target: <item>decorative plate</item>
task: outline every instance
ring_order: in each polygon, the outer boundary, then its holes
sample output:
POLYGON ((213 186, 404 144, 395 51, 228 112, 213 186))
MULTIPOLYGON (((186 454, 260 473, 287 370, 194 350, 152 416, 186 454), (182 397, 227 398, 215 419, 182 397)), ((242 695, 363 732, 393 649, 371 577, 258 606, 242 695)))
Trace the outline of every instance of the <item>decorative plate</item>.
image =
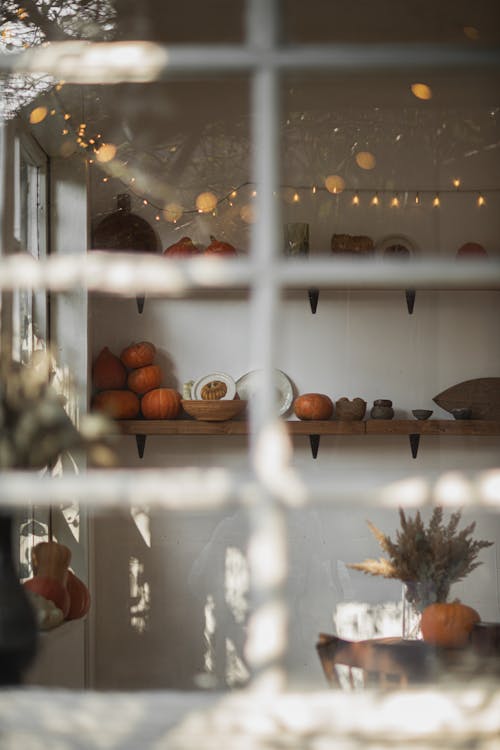
POLYGON ((391 260, 407 260, 415 257, 418 251, 417 245, 408 237, 404 235, 397 235, 396 234, 386 236, 376 243, 375 252, 384 259, 391 260))
MULTIPOLYGON (((274 375, 277 392, 277 399, 280 416, 286 413, 290 408, 293 402, 293 387, 288 377, 280 370, 276 369, 274 375)), ((262 370, 255 370, 247 373, 239 378, 236 382, 237 393, 242 400, 249 400, 255 393, 259 386, 259 382, 262 376, 262 370)))
POLYGON ((233 400, 236 394, 236 385, 234 379, 225 373, 221 372, 212 372, 198 379, 194 384, 192 388, 192 400, 233 400))

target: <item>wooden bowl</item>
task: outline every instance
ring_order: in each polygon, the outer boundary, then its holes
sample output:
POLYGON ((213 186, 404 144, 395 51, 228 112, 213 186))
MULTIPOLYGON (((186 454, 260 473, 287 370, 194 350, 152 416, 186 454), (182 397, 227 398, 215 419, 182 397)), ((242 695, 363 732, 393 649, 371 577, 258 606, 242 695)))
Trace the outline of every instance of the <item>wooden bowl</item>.
POLYGON ((247 405, 247 401, 238 399, 232 400, 213 400, 209 401, 199 400, 182 400, 182 406, 186 413, 198 420, 205 421, 224 421, 232 419, 242 414, 245 410, 247 405))

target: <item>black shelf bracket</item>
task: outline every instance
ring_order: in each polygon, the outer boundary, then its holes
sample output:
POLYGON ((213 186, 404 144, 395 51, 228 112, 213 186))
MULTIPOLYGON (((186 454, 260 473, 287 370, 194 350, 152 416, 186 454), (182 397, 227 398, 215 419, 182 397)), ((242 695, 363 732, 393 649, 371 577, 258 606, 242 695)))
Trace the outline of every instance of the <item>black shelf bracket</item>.
POLYGON ((138 454, 141 460, 144 456, 145 447, 146 443, 146 435, 142 434, 136 434, 136 442, 138 454))
POLYGON ((312 314, 316 314, 319 297, 319 289, 315 288, 308 289, 308 295, 312 314))
POLYGON ((420 439, 420 434, 410 434, 409 437, 412 456, 415 460, 417 457, 420 439))
POLYGON ((145 300, 145 296, 143 295, 138 295, 137 297, 136 295, 136 300, 138 312, 140 314, 144 313, 143 312, 145 300))
POLYGON ((317 458, 320 440, 320 435, 318 434, 310 434, 309 438, 311 449, 313 459, 317 458))
POLYGON ((416 292, 414 289, 406 289, 405 294, 408 312, 410 315, 413 314, 416 292))

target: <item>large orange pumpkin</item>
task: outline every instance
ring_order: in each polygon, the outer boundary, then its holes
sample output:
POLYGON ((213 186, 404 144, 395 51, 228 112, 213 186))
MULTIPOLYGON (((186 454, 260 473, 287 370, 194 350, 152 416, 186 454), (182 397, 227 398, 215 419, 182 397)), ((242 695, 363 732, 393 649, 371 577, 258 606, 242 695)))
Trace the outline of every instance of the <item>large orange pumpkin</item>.
POLYGON ((449 603, 439 602, 428 606, 424 610, 421 617, 421 630, 423 639, 427 642, 437 646, 448 647, 462 647, 468 644, 473 625, 481 620, 477 611, 458 601, 449 603))
POLYGON ((159 365, 149 365, 147 366, 138 368, 130 372, 127 379, 128 388, 132 391, 138 394, 144 394, 151 390, 159 387, 162 379, 162 373, 159 365))
POLYGON ((307 393, 299 396, 294 402, 293 408, 297 417, 302 420, 327 420, 331 418, 333 414, 334 406, 332 401, 326 394, 312 393, 307 393))
POLYGON ((121 389, 125 386, 127 374, 126 370, 121 360, 110 351, 108 347, 104 347, 100 352, 94 362, 93 369, 93 377, 94 385, 97 390, 121 389))
POLYGON ((156 347, 151 342, 143 341, 138 343, 134 343, 125 348, 121 353, 120 358, 124 365, 129 369, 134 369, 152 364, 156 355, 156 347))
POLYGON ((175 389, 165 388, 156 388, 146 393, 141 400, 141 408, 143 416, 147 419, 175 419, 179 414, 181 407, 181 396, 175 389))
POLYGON ((128 390, 108 390, 98 393, 94 398, 92 404, 94 409, 105 413, 109 416, 116 419, 133 419, 139 414, 140 408, 140 401, 136 394, 128 390))
POLYGON ((70 570, 68 570, 68 577, 66 586, 70 600, 70 604, 68 612, 66 616, 67 620, 82 618, 89 611, 90 605, 90 594, 86 585, 70 570))

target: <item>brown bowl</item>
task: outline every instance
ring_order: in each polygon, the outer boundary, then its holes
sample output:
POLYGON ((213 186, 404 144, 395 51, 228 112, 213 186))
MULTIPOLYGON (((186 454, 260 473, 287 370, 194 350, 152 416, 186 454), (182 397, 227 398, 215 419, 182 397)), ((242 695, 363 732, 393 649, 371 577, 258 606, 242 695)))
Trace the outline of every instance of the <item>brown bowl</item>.
POLYGON ((185 412, 196 419, 202 421, 224 421, 232 419, 242 414, 245 410, 247 405, 247 401, 238 399, 232 400, 213 400, 209 401, 201 400, 182 400, 182 406, 185 412))

